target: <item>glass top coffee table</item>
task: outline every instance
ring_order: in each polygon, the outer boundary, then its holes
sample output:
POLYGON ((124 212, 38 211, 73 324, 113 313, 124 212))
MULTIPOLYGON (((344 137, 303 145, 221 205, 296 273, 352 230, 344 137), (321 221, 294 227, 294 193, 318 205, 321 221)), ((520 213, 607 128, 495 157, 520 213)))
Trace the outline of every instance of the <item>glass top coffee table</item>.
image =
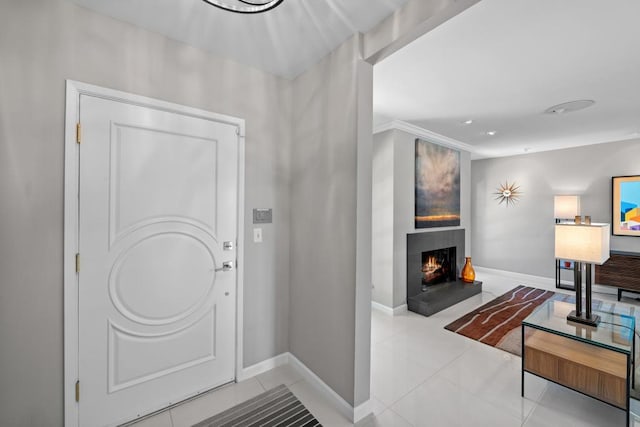
POLYGON ((634 364, 635 332, 635 317, 624 313, 592 310, 602 318, 597 328, 568 321, 566 317, 575 308, 575 304, 561 301, 548 300, 537 308, 532 314, 522 321, 522 364, 521 393, 524 398, 524 373, 527 372, 564 386, 626 411, 628 426, 629 422, 631 375, 634 364))

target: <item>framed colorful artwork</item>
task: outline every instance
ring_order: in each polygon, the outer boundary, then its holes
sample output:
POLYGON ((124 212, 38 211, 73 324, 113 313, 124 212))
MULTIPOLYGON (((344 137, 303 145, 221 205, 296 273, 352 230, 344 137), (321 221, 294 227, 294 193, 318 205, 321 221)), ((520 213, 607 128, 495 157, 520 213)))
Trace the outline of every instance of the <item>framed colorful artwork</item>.
POLYGON ((415 228, 422 228, 460 226, 460 152, 455 150, 419 139, 415 139, 415 228))
POLYGON ((620 176, 612 178, 612 234, 622 236, 640 236, 640 176, 620 176))

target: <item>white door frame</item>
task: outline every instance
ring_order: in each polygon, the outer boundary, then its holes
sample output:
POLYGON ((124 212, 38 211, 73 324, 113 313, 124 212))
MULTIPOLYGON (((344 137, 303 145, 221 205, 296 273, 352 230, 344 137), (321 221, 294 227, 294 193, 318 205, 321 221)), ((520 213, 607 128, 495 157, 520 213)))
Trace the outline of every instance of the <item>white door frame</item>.
POLYGON ((79 406, 75 399, 75 385, 78 378, 79 329, 78 316, 78 277, 75 270, 75 258, 78 251, 79 167, 79 146, 76 141, 76 128, 80 115, 80 94, 89 95, 169 112, 173 112, 193 117, 225 123, 237 126, 239 138, 238 156, 237 245, 237 262, 240 267, 237 271, 236 330, 236 352, 235 379, 242 372, 243 348, 243 299, 244 237, 244 163, 245 123, 244 119, 213 113, 207 111, 105 88, 75 81, 66 80, 66 89, 64 184, 64 262, 63 266, 64 298, 64 427, 79 427, 79 406))

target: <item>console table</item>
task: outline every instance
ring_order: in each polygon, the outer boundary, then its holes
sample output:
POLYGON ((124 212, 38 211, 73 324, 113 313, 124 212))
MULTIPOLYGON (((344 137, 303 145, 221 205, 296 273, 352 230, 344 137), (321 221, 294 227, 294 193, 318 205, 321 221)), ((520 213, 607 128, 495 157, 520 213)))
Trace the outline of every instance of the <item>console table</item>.
POLYGON ((611 251, 609 259, 602 265, 595 265, 595 284, 618 287, 618 301, 620 301, 622 292, 627 291, 636 293, 640 293, 640 254, 627 252, 611 251))
POLYGON ((630 421, 630 379, 634 363, 635 333, 635 317, 622 314, 596 311, 601 317, 601 321, 597 328, 566 321, 566 315, 575 308, 574 304, 559 301, 549 300, 541 305, 522 322, 522 362, 521 393, 524 398, 524 373, 528 372, 624 410, 627 416, 627 427, 630 421))

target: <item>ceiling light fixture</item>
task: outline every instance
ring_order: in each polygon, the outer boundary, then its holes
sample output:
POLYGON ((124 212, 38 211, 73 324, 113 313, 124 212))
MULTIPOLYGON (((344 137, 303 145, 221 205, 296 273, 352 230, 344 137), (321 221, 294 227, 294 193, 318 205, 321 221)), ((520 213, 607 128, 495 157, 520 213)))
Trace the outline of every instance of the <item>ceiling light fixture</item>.
POLYGON ((224 10, 239 13, 249 14, 265 12, 274 8, 280 4, 284 0, 251 0, 253 1, 245 0, 202 0, 209 4, 224 10))
POLYGON ((592 100, 576 100, 552 106, 545 110, 545 114, 562 114, 577 111, 591 106, 596 102, 592 100))

